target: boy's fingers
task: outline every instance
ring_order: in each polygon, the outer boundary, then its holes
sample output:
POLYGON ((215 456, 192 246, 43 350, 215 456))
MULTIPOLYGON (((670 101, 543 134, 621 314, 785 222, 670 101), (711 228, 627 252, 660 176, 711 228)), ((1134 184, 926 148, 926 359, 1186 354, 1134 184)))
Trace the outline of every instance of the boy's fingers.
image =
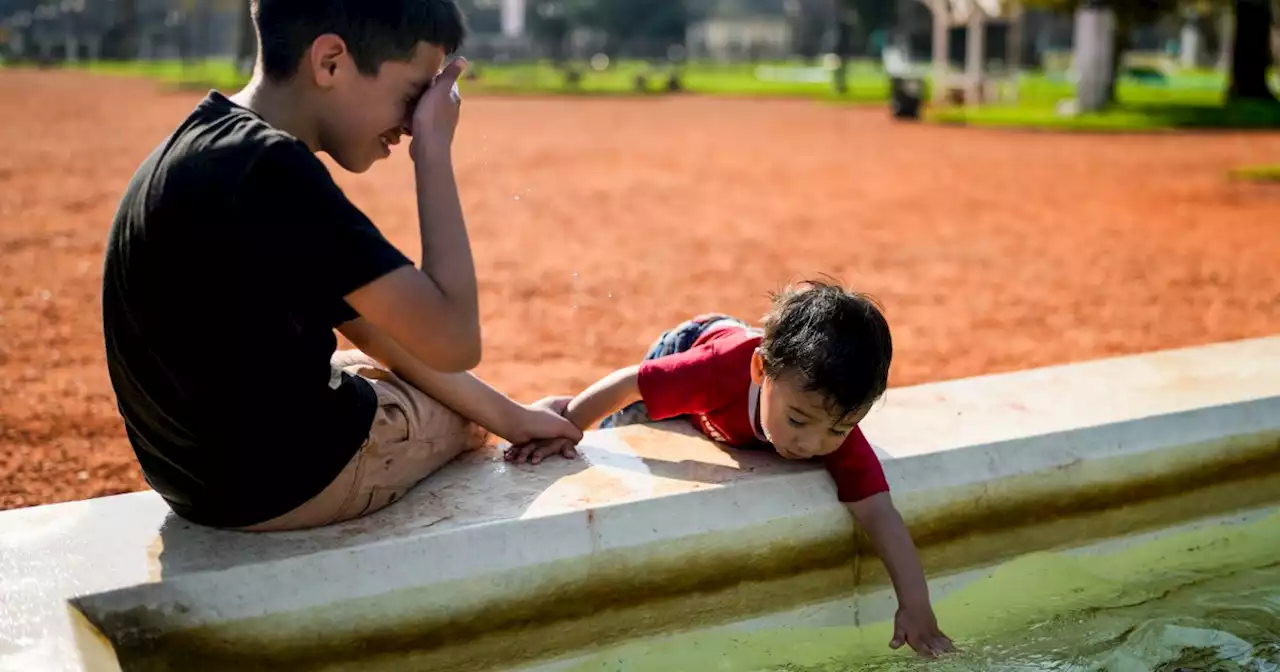
POLYGON ((509 447, 504 453, 504 459, 511 462, 537 464, 541 463, 548 457, 558 454, 568 459, 574 459, 578 457, 578 453, 572 440, 560 438, 561 439, 548 439, 533 441, 517 446, 509 447))
POLYGON ((563 441, 559 439, 541 442, 536 449, 532 452, 531 460, 533 464, 539 464, 548 456, 562 452, 563 448, 563 441))
POLYGON ((467 60, 463 57, 459 57, 453 61, 440 72, 435 81, 435 87, 443 88, 447 87, 451 88, 459 79, 467 67, 467 60))
POLYGON ((516 453, 515 461, 523 463, 528 461, 532 454, 537 449, 537 443, 529 442, 520 446, 516 453))
POLYGON ((567 411, 572 399, 571 397, 559 397, 557 398, 553 398, 549 403, 549 408, 557 414, 563 416, 567 411))

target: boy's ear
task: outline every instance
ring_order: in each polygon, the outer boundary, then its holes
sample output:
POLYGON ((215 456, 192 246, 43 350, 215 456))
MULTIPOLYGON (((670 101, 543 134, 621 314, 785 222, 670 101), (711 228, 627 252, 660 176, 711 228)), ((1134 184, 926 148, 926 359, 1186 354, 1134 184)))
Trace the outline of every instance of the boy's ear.
POLYGON ((752 382, 758 385, 762 383, 764 375, 763 361, 759 349, 755 349, 752 354, 750 366, 751 378, 752 382))
POLYGON ((347 75, 346 71, 354 65, 344 40, 338 35, 330 33, 321 35, 314 40, 305 57, 303 67, 308 68, 316 85, 323 89, 333 88, 340 77, 347 75))

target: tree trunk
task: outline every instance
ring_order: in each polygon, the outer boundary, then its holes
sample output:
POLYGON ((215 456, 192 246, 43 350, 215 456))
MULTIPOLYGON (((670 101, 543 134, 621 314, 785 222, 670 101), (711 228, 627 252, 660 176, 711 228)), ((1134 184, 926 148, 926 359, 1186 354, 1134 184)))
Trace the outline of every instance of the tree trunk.
POLYGON ((1273 14, 1270 0, 1235 0, 1235 36, 1233 42, 1230 82, 1227 96, 1229 100, 1277 100, 1267 85, 1267 72, 1273 60, 1270 43, 1273 14))
POLYGON ((1021 2, 1016 1, 1009 3, 1009 30, 1006 48, 1005 66, 1008 74, 1016 77, 1022 66, 1022 55, 1024 47, 1025 34, 1025 14, 1021 2))
POLYGON ((1109 92, 1114 77, 1116 57, 1113 51, 1116 41, 1115 35, 1118 21, 1116 15, 1105 0, 1084 0, 1076 13, 1073 66, 1077 76, 1077 100, 1080 112, 1095 112, 1105 107, 1109 101, 1109 92))
POLYGON ((1108 106, 1117 102, 1116 91, 1122 68, 1123 58, 1130 44, 1133 23, 1132 18, 1122 13, 1117 13, 1115 30, 1112 36, 1112 56, 1104 100, 1108 106))
POLYGON ((250 0, 241 0, 238 15, 238 29, 236 58, 237 66, 241 74, 245 75, 252 71, 256 61, 257 43, 256 31, 253 22, 250 4, 250 0))
POLYGON ((847 68, 852 49, 856 19, 855 11, 846 7, 840 7, 837 25, 837 36, 835 51, 839 60, 834 75, 834 85, 837 95, 845 95, 848 90, 847 68))
POLYGON ((137 0, 116 0, 116 10, 113 24, 104 37, 103 56, 109 59, 116 60, 129 60, 137 58, 139 54, 138 47, 139 30, 137 12, 137 0))
POLYGON ((1219 71, 1230 74, 1235 31, 1234 8, 1229 10, 1225 9, 1221 10, 1216 20, 1217 24, 1218 47, 1217 54, 1218 58, 1216 67, 1219 71))

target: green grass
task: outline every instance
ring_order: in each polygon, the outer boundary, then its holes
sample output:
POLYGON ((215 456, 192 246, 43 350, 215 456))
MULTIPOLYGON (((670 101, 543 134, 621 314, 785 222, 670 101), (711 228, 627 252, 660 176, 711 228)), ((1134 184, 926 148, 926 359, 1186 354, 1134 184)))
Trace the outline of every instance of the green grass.
POLYGON ((1251 104, 1247 103, 1225 104, 1218 102, 1207 104, 1178 102, 1156 103, 1136 103, 1122 102, 1104 111, 1074 116, 1063 116, 1052 106, 1030 104, 1013 106, 995 106, 974 110, 952 109, 937 111, 930 114, 932 120, 942 123, 963 124, 968 126, 1069 131, 1112 131, 1119 132, 1184 130, 1189 129, 1280 129, 1280 105, 1251 104))
MULTIPOLYGON (((680 67, 681 83, 685 90, 705 94, 762 97, 838 98, 855 101, 880 102, 888 98, 888 80, 883 74, 865 65, 851 68, 848 76, 849 90, 845 96, 836 96, 832 89, 830 73, 817 72, 821 81, 781 81, 757 77, 757 66, 749 64, 722 64, 693 62, 680 67)), ((479 79, 465 83, 468 89, 479 92, 523 94, 630 95, 641 93, 635 88, 635 77, 643 73, 648 77, 647 91, 659 92, 665 84, 668 69, 651 68, 640 62, 624 62, 603 71, 581 68, 582 78, 576 87, 567 86, 564 73, 547 63, 512 65, 478 64, 479 79)), ((764 68, 799 67, 797 63, 761 63, 764 68)))
MULTIPOLYGON (((1173 74, 1159 81, 1125 76, 1118 86, 1119 103, 1103 112, 1067 117, 1056 112, 1057 103, 1074 97, 1074 86, 1062 76, 1027 74, 1018 79, 1018 104, 996 104, 975 108, 938 108, 926 110, 926 119, 937 123, 973 126, 1071 131, 1152 131, 1197 128, 1280 128, 1280 106, 1223 104, 1224 76, 1211 70, 1173 74)), ((686 63, 680 70, 683 87, 690 92, 715 95, 762 97, 795 97, 851 103, 884 103, 889 97, 888 77, 871 62, 854 63, 849 71, 849 91, 843 95, 834 94, 828 71, 808 69, 816 81, 794 81, 803 65, 795 61, 752 64, 686 63), (760 69, 775 69, 775 78, 760 69)), ((667 71, 635 61, 622 61, 600 72, 578 63, 583 78, 576 87, 567 86, 564 73, 548 62, 507 65, 481 62, 475 65, 479 78, 463 83, 468 94, 615 96, 639 96, 634 80, 641 72, 648 75, 647 92, 656 94, 664 88, 667 71)), ((92 72, 153 78, 168 86, 182 88, 236 90, 246 81, 229 60, 212 60, 184 63, 175 61, 97 62, 75 66, 92 72)))
MULTIPOLYGON (((474 65, 479 78, 463 83, 467 92, 480 94, 616 96, 643 95, 635 87, 636 75, 647 74, 647 93, 659 93, 665 85, 668 70, 646 66, 643 62, 628 61, 598 72, 580 63, 581 80, 577 86, 568 86, 563 72, 548 62, 508 65, 481 63, 474 65)), ((834 99, 855 102, 883 102, 888 98, 888 80, 882 73, 865 64, 855 65, 848 74, 849 91, 841 97, 834 94, 828 73, 820 73, 822 81, 773 81, 756 77, 757 66, 750 64, 723 64, 691 62, 680 68, 682 84, 687 91, 706 94, 763 97, 771 96, 834 99)), ((246 80, 229 61, 212 60, 186 63, 175 61, 129 62, 97 62, 74 66, 94 73, 149 77, 167 86, 202 89, 215 88, 223 90, 240 88, 246 80)), ((766 67, 800 67, 799 63, 762 63, 766 67)))
POLYGON ((1230 177, 1237 180, 1263 183, 1280 184, 1280 164, 1272 165, 1254 166, 1241 168, 1231 171, 1230 177))
POLYGON ((74 67, 95 73, 124 76, 145 77, 157 80, 165 85, 178 87, 236 89, 242 86, 246 80, 237 70, 231 61, 221 60, 206 60, 193 62, 169 61, 143 61, 113 62, 105 61, 80 64, 74 67))
POLYGON ((1226 128, 1255 129, 1280 128, 1280 106, 1258 103, 1224 104, 1225 77, 1212 72, 1196 72, 1170 76, 1158 84, 1134 78, 1122 78, 1117 90, 1117 103, 1104 111, 1073 116, 1062 115, 1057 110, 1058 102, 1074 98, 1074 89, 1068 80, 1040 75, 1023 78, 1019 85, 1019 101, 1015 104, 996 104, 975 108, 942 108, 928 112, 928 119, 939 123, 986 127, 1067 131, 1123 132, 1226 128))

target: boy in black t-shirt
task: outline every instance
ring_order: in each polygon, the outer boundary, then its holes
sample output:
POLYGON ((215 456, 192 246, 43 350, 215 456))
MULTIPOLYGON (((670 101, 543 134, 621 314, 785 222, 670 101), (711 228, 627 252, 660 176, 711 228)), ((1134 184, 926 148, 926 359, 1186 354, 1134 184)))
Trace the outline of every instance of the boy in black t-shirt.
POLYGON ((465 37, 465 20, 452 0, 254 0, 253 15, 261 47, 253 78, 244 90, 229 98, 213 91, 140 166, 119 206, 106 249, 102 306, 108 367, 127 433, 148 481, 179 515, 199 524, 257 530, 299 529, 356 518, 386 506, 458 453, 483 442, 484 428, 517 445, 536 439, 560 439, 567 456, 582 433, 561 416, 566 399, 521 406, 467 373, 481 358, 475 271, 452 168, 451 149, 460 103, 455 83, 467 64, 461 59, 441 68, 465 37), (421 268, 416 267, 349 201, 314 154, 323 150, 347 171, 364 172, 404 136, 411 135, 422 245, 421 268), (336 353, 335 327, 361 350, 336 353))

